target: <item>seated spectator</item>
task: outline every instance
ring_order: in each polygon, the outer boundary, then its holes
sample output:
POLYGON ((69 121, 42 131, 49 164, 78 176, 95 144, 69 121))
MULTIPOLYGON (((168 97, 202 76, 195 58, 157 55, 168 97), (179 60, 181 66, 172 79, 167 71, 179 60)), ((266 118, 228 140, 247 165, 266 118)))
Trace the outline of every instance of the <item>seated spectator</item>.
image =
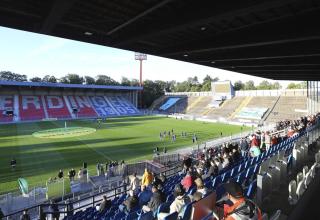
POLYGON ((227 194, 228 199, 232 202, 233 206, 226 205, 225 204, 223 209, 224 214, 224 218, 222 218, 226 220, 245 219, 253 219, 262 220, 262 216, 261 211, 256 204, 251 201, 246 199, 244 195, 242 186, 239 183, 235 182, 229 182, 224 185, 225 190, 227 194))
POLYGON ((137 196, 135 195, 134 194, 132 190, 130 190, 129 193, 129 197, 124 201, 122 205, 119 206, 119 209, 124 212, 126 213, 130 213, 130 212, 135 210, 139 205, 139 201, 137 196))
POLYGON ((152 195, 152 192, 151 191, 147 189, 145 185, 141 185, 141 191, 138 196, 139 200, 139 206, 141 206, 145 205, 149 202, 152 195))
POLYGON ((142 177, 142 183, 140 184, 147 186, 149 186, 152 182, 153 181, 153 177, 151 173, 146 169, 145 170, 145 171, 142 177))
POLYGON ((111 207, 111 201, 107 199, 106 194, 105 196, 104 194, 103 199, 99 206, 96 206, 96 210, 100 212, 101 213, 105 211, 109 208, 111 207))
POLYGON ((198 192, 202 194, 202 198, 208 193, 208 189, 204 186, 203 180, 201 178, 197 178, 194 182, 195 182, 197 189, 196 193, 197 192, 198 192))
POLYGON ((195 201, 196 202, 202 199, 203 198, 203 194, 200 192, 195 192, 192 197, 192 201, 195 201))
POLYGON ((160 191, 157 186, 158 185, 152 185, 152 196, 148 204, 143 206, 142 209, 145 212, 150 212, 148 211, 156 212, 159 206, 164 202, 165 202, 165 196, 162 191, 160 191))
POLYGON ((257 146, 251 146, 249 152, 251 157, 256 157, 260 155, 261 153, 260 148, 257 146))
POLYGON ((180 217, 182 217, 184 207, 191 202, 190 198, 186 193, 182 185, 181 184, 177 184, 174 189, 174 190, 173 194, 175 195, 175 199, 170 206, 170 212, 168 213, 159 213, 158 216, 158 220, 161 220, 165 218, 166 216, 175 212, 178 212, 180 217))
POLYGON ((24 213, 20 216, 20 220, 30 220, 31 219, 28 213, 27 214, 27 209, 26 209, 22 212, 24 213))
POLYGON ((185 177, 181 180, 181 183, 183 187, 187 192, 192 185, 193 185, 193 181, 192 176, 190 171, 187 171, 187 173, 185 177))

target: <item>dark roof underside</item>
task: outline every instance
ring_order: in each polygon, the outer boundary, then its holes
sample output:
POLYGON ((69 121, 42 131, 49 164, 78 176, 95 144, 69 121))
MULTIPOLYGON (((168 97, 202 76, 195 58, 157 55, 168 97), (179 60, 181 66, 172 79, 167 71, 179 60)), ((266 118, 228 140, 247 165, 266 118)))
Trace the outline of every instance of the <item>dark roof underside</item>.
POLYGON ((0 0, 0 25, 13 28, 92 43, 146 53, 199 64, 272 79, 303 80, 317 80, 320 70, 320 0, 225 0, 221 1, 207 0, 44 0, 0 0))

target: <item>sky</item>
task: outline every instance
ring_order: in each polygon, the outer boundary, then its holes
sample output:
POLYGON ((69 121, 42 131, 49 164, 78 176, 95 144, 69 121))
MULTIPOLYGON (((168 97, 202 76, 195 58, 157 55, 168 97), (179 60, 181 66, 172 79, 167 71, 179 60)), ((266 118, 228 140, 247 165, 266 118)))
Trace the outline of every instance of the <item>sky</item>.
MULTIPOLYGON (((83 76, 88 75, 94 77, 100 74, 107 75, 120 82, 122 76, 131 79, 139 79, 139 62, 134 60, 134 52, 81 42, 39 34, 1 27, 0 28, 0 71, 6 70, 21 74, 25 74, 30 78, 37 76, 42 77, 46 75, 53 75, 58 78, 70 73, 75 73, 83 76)), ((185 80, 189 77, 197 76, 200 81, 208 74, 212 77, 217 77, 221 80, 231 80, 233 83, 238 80, 244 81, 253 80, 257 84, 266 79, 199 65, 165 58, 148 55, 147 60, 143 62, 143 79, 158 80, 168 81, 173 80, 180 82, 185 80)), ((285 88, 289 81, 279 81, 285 88)))

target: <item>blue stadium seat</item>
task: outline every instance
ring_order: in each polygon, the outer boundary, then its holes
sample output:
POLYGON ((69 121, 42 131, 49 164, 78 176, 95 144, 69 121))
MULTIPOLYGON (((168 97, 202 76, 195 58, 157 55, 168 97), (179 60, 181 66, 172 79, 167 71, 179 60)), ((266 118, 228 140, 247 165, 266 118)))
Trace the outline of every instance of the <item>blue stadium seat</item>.
POLYGON ((255 180, 251 182, 246 192, 246 194, 247 198, 252 199, 253 199, 254 196, 256 192, 257 186, 257 180, 255 180))
POLYGON ((169 213, 170 209, 170 206, 172 202, 166 202, 162 204, 161 204, 158 209, 158 213, 156 214, 162 213, 160 212, 169 213))
POLYGON ((144 213, 141 214, 138 218, 138 220, 153 220, 154 218, 153 213, 151 210, 150 212, 144 213))
POLYGON ((217 176, 213 179, 212 184, 212 189, 215 189, 218 185, 222 183, 222 178, 220 174, 219 176, 217 176))
POLYGON ((173 212, 175 213, 170 214, 163 219, 165 220, 177 220, 178 218, 178 212, 173 212))
POLYGON ((225 194, 226 192, 223 186, 223 184, 221 184, 221 185, 217 187, 216 192, 216 199, 217 201, 221 199, 225 194))
POLYGON ((183 214, 181 220, 190 220, 192 212, 192 207, 194 202, 192 202, 188 204, 184 207, 183 214))

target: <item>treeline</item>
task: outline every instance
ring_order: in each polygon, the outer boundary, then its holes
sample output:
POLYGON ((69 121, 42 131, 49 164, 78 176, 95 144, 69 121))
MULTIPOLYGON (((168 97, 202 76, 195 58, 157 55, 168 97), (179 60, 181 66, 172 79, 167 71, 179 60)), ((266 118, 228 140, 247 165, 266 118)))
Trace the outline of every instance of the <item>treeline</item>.
MULTIPOLYGON (((219 81, 219 78, 207 75, 204 79, 200 82, 197 76, 187 78, 187 80, 180 82, 173 81, 149 80, 145 80, 143 83, 144 88, 143 95, 143 100, 145 107, 149 107, 153 101, 163 95, 165 91, 168 92, 192 92, 211 91, 211 82, 219 81)), ((24 82, 28 81, 35 82, 60 83, 73 84, 96 85, 111 85, 134 86, 139 86, 139 81, 136 79, 129 79, 123 76, 120 82, 119 82, 106 75, 97 75, 96 77, 86 76, 81 76, 77 74, 68 74, 60 78, 58 78, 53 75, 47 75, 42 78, 38 77, 35 77, 28 79, 26 75, 19 74, 8 71, 0 71, 0 80, 11 81, 17 81, 24 82)), ((281 89, 281 85, 277 82, 272 83, 266 80, 257 85, 252 80, 247 82, 237 81, 234 84, 234 90, 260 90, 281 89)), ((290 83, 286 89, 293 89, 306 88, 306 82, 301 83, 290 83)))

